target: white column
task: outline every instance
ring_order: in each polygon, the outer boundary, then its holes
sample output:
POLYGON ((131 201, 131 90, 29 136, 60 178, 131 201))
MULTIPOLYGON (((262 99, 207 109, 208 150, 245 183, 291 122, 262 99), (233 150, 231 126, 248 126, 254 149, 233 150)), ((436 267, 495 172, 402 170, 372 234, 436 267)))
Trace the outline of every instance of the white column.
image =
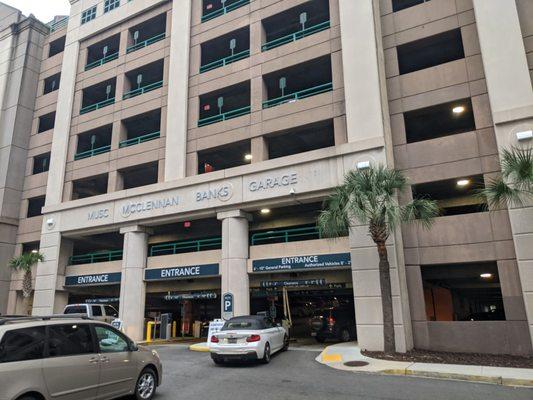
POLYGON ((378 58, 374 12, 372 0, 339 0, 339 5, 342 51, 348 142, 351 142, 377 136, 384 136, 382 94, 378 58))
POLYGON ((144 273, 147 261, 148 243, 148 234, 144 228, 139 226, 132 226, 120 229, 120 233, 124 235, 122 270, 120 296, 120 302, 119 317, 123 322, 126 334, 134 340, 138 341, 143 340, 145 307, 146 285, 144 281, 144 273))
POLYGON ((250 303, 249 280, 247 269, 247 261, 249 257, 249 243, 248 239, 249 229, 249 215, 239 210, 218 213, 217 218, 222 221, 222 257, 220 269, 221 276, 222 294, 232 293, 234 302, 234 316, 249 315, 250 311, 250 303))
POLYGON ((188 111, 188 97, 191 17, 191 1, 173 0, 170 57, 169 65, 168 100, 165 157, 165 182, 186 177, 186 154, 188 111))
MULTIPOLYGON (((533 94, 531 77, 529 72, 523 38, 515 0, 473 0, 474 7, 483 63, 496 136, 498 146, 500 150, 514 146, 532 146, 533 142, 519 143, 516 136, 517 132, 533 130, 533 94)), ((509 213, 522 291, 530 334, 533 342, 533 273, 533 207, 531 203, 529 206, 512 208, 509 213)))

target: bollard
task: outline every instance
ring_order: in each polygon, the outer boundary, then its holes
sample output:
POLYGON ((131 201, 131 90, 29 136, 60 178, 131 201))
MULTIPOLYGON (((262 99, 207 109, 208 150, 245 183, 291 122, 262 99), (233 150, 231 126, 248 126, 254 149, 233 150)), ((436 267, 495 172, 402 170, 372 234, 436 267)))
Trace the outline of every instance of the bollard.
POLYGON ((149 321, 147 324, 146 338, 146 342, 152 342, 152 330, 155 324, 153 321, 149 321))
POLYGON ((178 322, 174 321, 172 323, 172 338, 176 338, 177 336, 177 323, 178 322))

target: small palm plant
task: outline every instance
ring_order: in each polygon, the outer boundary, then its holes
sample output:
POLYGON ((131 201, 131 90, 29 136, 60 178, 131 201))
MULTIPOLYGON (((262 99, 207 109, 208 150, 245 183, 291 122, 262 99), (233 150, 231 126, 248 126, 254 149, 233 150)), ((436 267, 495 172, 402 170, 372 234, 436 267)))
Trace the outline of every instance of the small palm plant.
POLYGON ((383 166, 371 166, 370 168, 350 171, 345 177, 343 184, 337 188, 325 203, 325 208, 319 216, 318 221, 319 230, 324 237, 337 237, 346 235, 352 225, 356 223, 368 226, 370 235, 377 248, 379 259, 379 276, 381 289, 384 332, 384 351, 389 354, 395 352, 396 347, 395 343, 392 299, 390 279, 390 267, 386 245, 387 240, 392 232, 403 222, 416 221, 428 229, 431 225, 434 218, 438 216, 439 210, 437 202, 426 199, 416 199, 405 205, 399 205, 396 198, 397 194, 408 188, 407 180, 403 173, 383 166))
POLYGON ((501 164, 501 178, 491 180, 481 192, 481 195, 485 197, 489 206, 493 208, 500 208, 506 206, 522 206, 526 200, 533 200, 533 148, 522 149, 513 147, 510 150, 506 149, 502 151, 501 164))
POLYGON ((16 271, 20 271, 24 273, 23 277, 22 288, 23 297, 27 299, 31 296, 32 292, 32 267, 40 261, 44 261, 44 257, 42 253, 32 251, 28 253, 24 253, 17 257, 13 258, 9 261, 9 265, 12 269, 16 271))

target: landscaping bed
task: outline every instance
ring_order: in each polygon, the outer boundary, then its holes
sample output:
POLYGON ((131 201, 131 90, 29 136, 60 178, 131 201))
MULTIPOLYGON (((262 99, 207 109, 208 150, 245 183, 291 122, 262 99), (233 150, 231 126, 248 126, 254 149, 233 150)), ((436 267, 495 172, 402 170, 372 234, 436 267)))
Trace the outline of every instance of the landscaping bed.
POLYGON ((395 361, 428 363, 451 364, 491 366, 496 367, 525 368, 533 368, 533 357, 529 357, 508 355, 499 355, 468 353, 458 353, 440 352, 421 350, 413 350, 406 353, 395 353, 390 355, 386 355, 382 352, 362 351, 363 355, 371 358, 395 361))

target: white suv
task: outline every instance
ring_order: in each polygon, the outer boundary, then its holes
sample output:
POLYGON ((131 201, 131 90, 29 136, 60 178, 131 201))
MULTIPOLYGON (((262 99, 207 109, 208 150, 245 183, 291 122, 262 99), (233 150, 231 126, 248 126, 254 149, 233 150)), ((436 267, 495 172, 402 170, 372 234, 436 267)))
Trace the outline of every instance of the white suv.
POLYGON ((110 323, 115 319, 118 318, 118 312, 115 308, 110 305, 92 304, 71 304, 66 306, 64 310, 63 314, 83 314, 92 319, 93 319, 110 323))

